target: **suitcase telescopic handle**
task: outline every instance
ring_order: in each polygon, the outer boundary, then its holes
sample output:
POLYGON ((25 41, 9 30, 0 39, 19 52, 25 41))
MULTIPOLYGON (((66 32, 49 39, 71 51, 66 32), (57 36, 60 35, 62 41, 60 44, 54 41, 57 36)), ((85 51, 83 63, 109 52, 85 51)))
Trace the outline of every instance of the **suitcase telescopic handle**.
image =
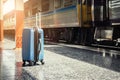
POLYGON ((41 12, 37 12, 39 13, 36 13, 36 26, 37 28, 41 28, 41 12))

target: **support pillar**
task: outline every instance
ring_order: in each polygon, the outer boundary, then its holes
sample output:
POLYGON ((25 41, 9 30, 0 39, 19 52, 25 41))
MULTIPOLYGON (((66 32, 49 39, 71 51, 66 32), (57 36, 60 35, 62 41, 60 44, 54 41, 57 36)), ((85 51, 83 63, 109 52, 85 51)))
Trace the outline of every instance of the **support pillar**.
POLYGON ((16 18, 16 22, 15 35, 16 44, 16 48, 21 48, 22 46, 22 34, 24 23, 24 4, 23 0, 15 0, 15 4, 16 18))
POLYGON ((0 0, 0 41, 4 40, 3 39, 3 0, 0 0))

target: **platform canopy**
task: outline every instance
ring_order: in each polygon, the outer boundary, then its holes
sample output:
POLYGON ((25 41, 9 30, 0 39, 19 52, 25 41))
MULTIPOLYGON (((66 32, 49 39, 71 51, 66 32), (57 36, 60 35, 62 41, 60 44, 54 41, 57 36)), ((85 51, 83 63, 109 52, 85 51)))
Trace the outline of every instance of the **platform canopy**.
POLYGON ((3 41, 4 37, 4 27, 3 22, 4 24, 4 20, 3 15, 4 17, 3 11, 4 13, 6 9, 6 14, 10 13, 9 12, 9 10, 13 10, 14 12, 15 14, 15 36, 16 48, 21 48, 22 46, 22 32, 24 25, 24 2, 29 1, 27 0, 0 0, 0 41, 3 41), (14 10, 12 9, 14 9, 16 10, 14 10))

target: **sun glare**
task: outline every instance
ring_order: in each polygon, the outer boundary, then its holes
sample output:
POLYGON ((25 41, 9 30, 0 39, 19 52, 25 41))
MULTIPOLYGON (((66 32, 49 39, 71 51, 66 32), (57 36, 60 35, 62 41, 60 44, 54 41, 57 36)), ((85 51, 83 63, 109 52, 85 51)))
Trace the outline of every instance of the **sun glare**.
POLYGON ((3 8, 3 14, 5 14, 15 9, 15 0, 8 0, 8 1, 4 3, 3 8))
MULTIPOLYGON (((6 0, 8 1, 4 3, 3 8, 3 14, 5 14, 15 9, 15 0, 6 0)), ((23 0, 24 3, 30 0, 23 0)))
POLYGON ((24 3, 28 1, 29 0, 23 0, 24 2, 24 3))

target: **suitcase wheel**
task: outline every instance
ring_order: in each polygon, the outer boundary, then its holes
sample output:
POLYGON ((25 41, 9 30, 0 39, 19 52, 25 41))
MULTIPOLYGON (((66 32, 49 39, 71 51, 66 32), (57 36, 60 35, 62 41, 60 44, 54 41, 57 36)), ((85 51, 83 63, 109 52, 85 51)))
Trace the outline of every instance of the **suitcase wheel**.
POLYGON ((25 66, 25 60, 23 60, 23 62, 22 66, 25 66))
POLYGON ((45 63, 43 60, 43 59, 40 61, 43 66, 45 63))
POLYGON ((36 65, 36 62, 34 62, 34 65, 36 65))
POLYGON ((33 66, 34 65, 33 61, 29 61, 29 66, 33 66))

